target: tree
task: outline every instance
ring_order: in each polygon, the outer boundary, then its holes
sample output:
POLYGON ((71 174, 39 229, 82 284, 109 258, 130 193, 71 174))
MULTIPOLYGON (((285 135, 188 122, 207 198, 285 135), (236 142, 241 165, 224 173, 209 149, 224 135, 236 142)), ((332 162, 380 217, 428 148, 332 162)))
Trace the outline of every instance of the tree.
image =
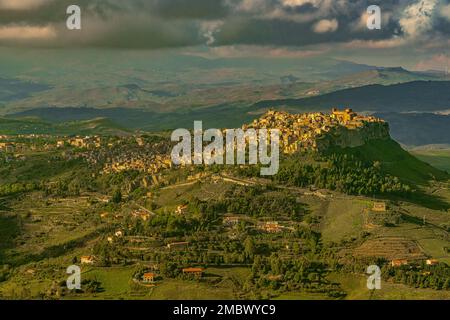
POLYGON ((122 200, 122 194, 120 190, 121 189, 116 189, 113 194, 112 197, 112 201, 117 204, 121 202, 122 200))
POLYGON ((244 251, 246 258, 251 259, 252 259, 255 253, 255 247, 253 239, 251 237, 247 237, 244 242, 244 251))

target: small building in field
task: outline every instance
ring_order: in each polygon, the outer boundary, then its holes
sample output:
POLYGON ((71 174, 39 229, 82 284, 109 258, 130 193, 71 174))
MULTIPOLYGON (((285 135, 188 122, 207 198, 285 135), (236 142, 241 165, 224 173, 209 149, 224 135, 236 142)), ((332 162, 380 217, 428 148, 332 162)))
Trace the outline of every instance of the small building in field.
POLYGON ((78 137, 69 140, 69 144, 75 147, 82 148, 87 146, 85 139, 78 137))
POLYGON ((147 221, 150 217, 151 216, 149 212, 142 210, 135 210, 137 211, 133 211, 132 214, 133 218, 139 218, 143 220, 143 221, 147 221))
POLYGON ((226 216, 228 217, 224 217, 223 222, 223 224, 230 226, 238 224, 240 222, 240 218, 235 216, 226 216))
POLYGON ((204 269, 202 268, 197 268, 189 267, 191 268, 186 268, 182 269, 183 274, 192 275, 196 276, 197 277, 201 277, 203 275, 204 269))
POLYGON ((124 235, 122 230, 119 230, 115 232, 115 236, 118 237, 123 237, 123 235, 124 235))
POLYGON ((110 215, 109 214, 108 212, 104 212, 100 214, 100 217, 102 218, 106 218, 110 215))
POLYGON ((28 269, 24 272, 27 274, 34 275, 35 274, 35 270, 33 269, 28 269))
POLYGON ((175 213, 178 215, 185 215, 183 214, 187 213, 188 206, 186 205, 180 205, 176 207, 175 213))
POLYGON ((379 212, 386 212, 387 210, 387 206, 385 202, 374 202, 373 206, 372 211, 379 212))
POLYGON ((187 248, 189 244, 189 242, 173 242, 175 243, 171 243, 167 244, 167 248, 170 249, 180 249, 187 248))
POLYGON ((409 264, 408 260, 404 259, 395 259, 391 261, 391 266, 393 267, 397 267, 405 265, 408 265, 409 264))
POLYGON ((15 148, 14 149, 14 145, 11 143, 0 143, 0 151, 3 151, 9 153, 13 153, 15 148))
POLYGON ((439 261, 436 259, 427 259, 426 261, 426 265, 435 265, 439 264, 439 261))
POLYGON ((94 264, 96 260, 95 256, 89 255, 91 256, 81 256, 80 260, 81 264, 90 264, 90 265, 94 264))
POLYGON ((281 275, 268 275, 267 278, 269 281, 273 281, 277 282, 282 280, 283 278, 283 276, 281 275))
POLYGON ((273 221, 269 222, 261 223, 258 228, 268 233, 278 233, 282 231, 283 229, 283 227, 276 221, 273 221))
POLYGON ((154 280, 156 276, 154 273, 144 273, 143 278, 143 282, 146 283, 152 283, 156 280, 154 280))

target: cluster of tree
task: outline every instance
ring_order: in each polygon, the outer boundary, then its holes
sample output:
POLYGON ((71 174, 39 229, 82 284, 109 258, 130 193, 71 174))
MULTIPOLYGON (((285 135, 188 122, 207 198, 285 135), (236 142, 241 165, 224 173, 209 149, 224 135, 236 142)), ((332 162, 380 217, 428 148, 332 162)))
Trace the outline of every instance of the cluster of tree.
POLYGON ((129 250, 121 246, 116 245, 112 245, 105 241, 100 241, 95 244, 93 249, 93 253, 97 258, 96 265, 107 267, 113 265, 125 265, 129 264, 132 256, 129 250))
POLYGON ((288 291, 300 290, 304 289, 311 292, 316 292, 325 293, 334 298, 340 298, 345 296, 345 292, 342 291, 338 284, 333 283, 326 279, 326 276, 330 270, 330 266, 323 262, 318 260, 309 260, 302 258, 288 259, 284 259, 274 252, 270 257, 255 256, 251 270, 252 272, 246 283, 246 288, 269 288, 273 290, 288 291))
POLYGON ((288 216, 295 220, 299 220, 304 212, 304 206, 296 201, 295 197, 287 193, 266 192, 262 187, 248 187, 244 188, 235 186, 224 194, 223 198, 215 200, 201 201, 197 199, 193 199, 189 204, 191 209, 195 212, 200 212, 209 220, 213 220, 217 218, 217 214, 230 213, 249 215, 253 217, 279 217, 282 215, 288 216))
POLYGON ((346 263, 339 266, 340 272, 346 272, 362 274, 366 273, 367 266, 372 265, 376 265, 381 267, 383 280, 391 281, 413 287, 418 288, 429 288, 437 290, 450 290, 450 268, 447 264, 443 263, 431 266, 424 263, 406 265, 399 267, 392 267, 386 259, 382 258, 367 258, 363 259, 359 258, 347 261, 346 263))
MULTIPOLYGON (((381 164, 377 162, 370 163, 359 159, 353 155, 337 153, 326 154, 317 154, 305 156, 305 158, 300 158, 296 155, 285 158, 281 161, 278 173, 272 177, 273 181, 277 183, 288 184, 300 187, 306 187, 313 186, 320 188, 337 191, 354 195, 365 195, 388 194, 408 195, 412 192, 412 188, 408 185, 401 182, 399 178, 385 173, 381 170, 381 164)), ((259 166, 246 166, 246 167, 235 169, 235 173, 241 176, 250 177, 255 177, 259 176, 259 166)))
POLYGON ((11 269, 9 265, 4 265, 0 267, 0 282, 6 281, 11 271, 11 269))
POLYGON ((83 279, 81 283, 81 287, 83 291, 83 292, 92 293, 96 293, 104 291, 104 290, 102 287, 101 282, 96 279, 83 279))
POLYGON ((0 196, 5 196, 14 195, 20 193, 33 191, 38 189, 39 185, 35 183, 9 183, 11 184, 6 184, 0 185, 0 196))
POLYGON ((434 266, 418 265, 395 267, 386 266, 383 270, 383 276, 391 279, 395 282, 418 288, 429 288, 437 290, 450 290, 450 267, 443 263, 434 266))
POLYGON ((139 219, 135 219, 128 221, 130 226, 128 233, 130 235, 142 235, 149 236, 158 235, 164 237, 182 237, 191 234, 196 231, 202 229, 201 221, 196 217, 191 217, 175 215, 167 213, 163 213, 154 216, 149 220, 145 222, 139 219))
POLYGON ((411 187, 401 182, 399 178, 386 174, 382 172, 380 163, 376 162, 371 164, 358 160, 353 155, 332 154, 323 158, 321 163, 299 163, 296 159, 292 158, 285 161, 281 164, 279 172, 274 177, 275 181, 279 183, 286 183, 301 187, 314 186, 331 190, 336 190, 344 193, 356 195, 364 195, 387 194, 391 193, 398 194, 407 194, 411 192, 411 187))
POLYGON ((194 248, 189 248, 188 251, 155 252, 144 255, 143 260, 149 260, 161 263, 171 262, 176 264, 180 269, 182 266, 203 265, 214 265, 218 266, 225 265, 247 265, 249 261, 248 257, 242 252, 229 252, 219 251, 197 250, 194 248))

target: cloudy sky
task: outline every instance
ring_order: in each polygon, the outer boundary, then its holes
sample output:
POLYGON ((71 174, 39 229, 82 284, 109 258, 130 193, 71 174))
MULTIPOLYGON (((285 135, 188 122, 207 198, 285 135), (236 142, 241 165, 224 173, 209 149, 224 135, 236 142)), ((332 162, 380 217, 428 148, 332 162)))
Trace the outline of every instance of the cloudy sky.
POLYGON ((344 58, 358 62, 382 65, 400 65, 412 69, 444 69, 449 65, 450 31, 450 0, 228 0, 0 0, 0 47, 15 47, 27 50, 40 47, 63 49, 96 47, 152 50, 172 48, 192 54, 196 53, 213 57, 268 55, 275 57, 298 57, 322 55, 344 58), (82 13, 82 30, 69 31, 66 27, 66 8, 73 3, 79 5, 82 13), (380 6, 382 11, 382 30, 368 30, 366 26, 367 7, 374 4, 380 6))

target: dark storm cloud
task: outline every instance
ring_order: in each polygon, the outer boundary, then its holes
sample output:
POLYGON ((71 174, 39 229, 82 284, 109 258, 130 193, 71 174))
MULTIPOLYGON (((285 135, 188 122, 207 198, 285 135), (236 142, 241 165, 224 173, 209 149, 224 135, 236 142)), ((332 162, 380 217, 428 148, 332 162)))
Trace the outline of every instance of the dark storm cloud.
POLYGON ((25 5, 32 0, 0 0, 0 45, 91 46, 146 48, 170 47, 206 44, 216 46, 242 44, 284 46, 301 46, 335 42, 370 41, 388 40, 394 37, 444 37, 449 35, 449 19, 439 14, 438 9, 448 4, 449 0, 253 0, 77 0, 33 0, 40 5, 25 5), (368 6, 374 4, 380 5, 384 17, 381 31, 368 31, 362 18, 368 6), (66 11, 67 6, 75 3, 82 8, 82 31, 68 31, 65 27, 66 11), (419 19, 420 32, 414 31, 415 13, 419 19), (405 9, 414 4, 418 5, 408 11, 410 15, 405 17, 405 9), (429 7, 436 9, 419 16, 429 7), (16 32, 18 37, 14 38, 16 32))
POLYGON ((223 25, 220 30, 216 35, 216 45, 248 44, 251 45, 274 45, 297 46, 311 45, 323 43, 352 41, 356 39, 361 40, 379 40, 388 39, 395 35, 400 35, 399 26, 395 21, 390 21, 380 30, 369 32, 366 30, 354 30, 355 23, 347 24, 349 20, 341 17, 337 20, 338 27, 336 31, 319 33, 314 31, 311 23, 305 23, 281 20, 279 19, 270 20, 252 19, 234 19, 223 25))
POLYGON ((153 8, 160 17, 171 19, 173 18, 178 19, 218 19, 226 17, 229 13, 229 6, 226 5, 224 1, 206 0, 198 0, 194 1, 190 0, 159 0, 154 3, 153 8))
POLYGON ((25 5, 18 8, 13 6, 4 8, 1 5, 2 1, 13 3, 15 1, 19 2, 24 0, 0 0, 0 24, 15 23, 36 23, 40 24, 64 21, 66 8, 70 5, 75 4, 81 7, 84 13, 90 16, 99 16, 105 19, 113 19, 117 14, 124 15, 145 14, 149 16, 172 19, 214 19, 224 17, 228 12, 229 8, 224 1, 218 0, 51 0, 43 1, 40 6, 30 6, 27 10, 25 5))

